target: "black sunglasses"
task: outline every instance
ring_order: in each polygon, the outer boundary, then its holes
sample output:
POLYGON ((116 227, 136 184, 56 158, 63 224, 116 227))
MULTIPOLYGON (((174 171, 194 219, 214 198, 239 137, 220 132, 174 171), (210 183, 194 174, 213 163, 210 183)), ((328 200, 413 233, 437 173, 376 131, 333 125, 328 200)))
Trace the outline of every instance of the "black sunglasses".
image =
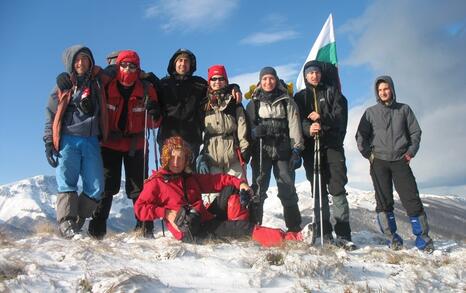
POLYGON ((213 77, 209 80, 214 81, 225 81, 225 78, 223 77, 213 77))
POLYGON ((138 68, 138 66, 136 64, 128 62, 121 62, 120 64, 120 68, 121 67, 125 69, 129 67, 130 70, 134 70, 138 68))

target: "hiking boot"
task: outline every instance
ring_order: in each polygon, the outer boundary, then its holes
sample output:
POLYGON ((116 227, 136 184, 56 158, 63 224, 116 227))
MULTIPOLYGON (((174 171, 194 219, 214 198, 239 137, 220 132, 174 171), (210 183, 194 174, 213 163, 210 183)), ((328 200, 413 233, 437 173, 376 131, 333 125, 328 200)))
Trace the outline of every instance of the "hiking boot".
POLYGON ((297 226, 289 227, 287 230, 287 232, 300 232, 302 229, 299 225, 297 226))
POLYGON ((338 236, 331 243, 337 247, 342 248, 348 251, 352 251, 358 248, 356 246, 350 239, 349 241, 346 237, 338 236))
POLYGON ((313 246, 317 237, 316 230, 317 232, 316 224, 314 223, 310 223, 303 228, 301 232, 303 237, 304 241, 313 246))
POLYGON ((392 239, 388 244, 391 249, 397 251, 402 249, 403 247, 403 241, 401 237, 396 233, 394 233, 392 239))
POLYGON ((94 219, 94 218, 90 220, 88 228, 88 232, 89 236, 98 240, 102 240, 106 234, 107 231, 106 226, 106 220, 104 219, 94 219))
POLYGON ((432 254, 435 249, 434 246, 432 239, 430 242, 428 242, 423 250, 424 252, 428 254, 432 254))
POLYGON ((413 233, 416 237, 415 244, 418 249, 425 252, 428 247, 430 251, 433 251, 433 240, 429 237, 428 232, 429 234, 429 227, 426 214, 424 213, 423 213, 418 216, 412 216, 411 215, 410 220, 412 227, 412 231, 413 233))
POLYGON ((70 239, 74 237, 78 233, 76 229, 76 222, 72 220, 63 220, 59 225, 59 231, 61 236, 67 239, 70 239))
POLYGON ((143 237, 149 239, 154 239, 153 230, 154 224, 153 226, 153 221, 145 221, 143 222, 138 220, 134 229, 135 232, 140 233, 141 233, 143 237))
POLYGON ((86 218, 85 218, 78 216, 76 222, 76 229, 79 233, 80 232, 84 224, 85 224, 86 218))

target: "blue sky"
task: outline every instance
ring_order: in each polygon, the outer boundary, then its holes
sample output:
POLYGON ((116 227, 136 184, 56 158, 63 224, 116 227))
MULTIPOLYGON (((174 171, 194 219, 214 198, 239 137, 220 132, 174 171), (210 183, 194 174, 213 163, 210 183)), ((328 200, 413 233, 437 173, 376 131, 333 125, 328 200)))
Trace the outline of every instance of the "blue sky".
MULTIPOLYGON (((449 0, 440 2, 416 0, 410 1, 249 1, 232 0, 94 1, 19 1, 0 3, 0 49, 3 65, 0 75, 2 85, 0 115, 0 185, 39 174, 54 175, 54 170, 45 162, 43 140, 44 110, 48 95, 54 84, 56 75, 64 70, 60 56, 65 48, 78 43, 85 44, 93 51, 97 64, 104 65, 106 53, 118 49, 134 49, 140 54, 142 68, 162 77, 166 74, 167 62, 177 48, 188 48, 196 54, 198 62, 197 75, 206 76, 207 68, 214 64, 225 64, 231 81, 241 84, 244 93, 248 86, 258 80, 258 71, 265 66, 275 66, 283 79, 294 82, 303 62, 328 15, 333 13, 343 90, 350 103, 350 118, 346 146, 350 186, 371 189, 367 162, 361 158, 355 147, 354 132, 364 109, 375 102, 371 83, 378 74, 389 74, 393 76, 399 100, 412 106, 424 131, 420 151, 412 165, 422 191, 466 193, 466 157, 465 153, 466 131, 463 126, 466 112, 466 91, 463 84, 466 79, 466 2, 449 0)), ((298 180, 303 180, 302 171, 298 171, 298 180)))

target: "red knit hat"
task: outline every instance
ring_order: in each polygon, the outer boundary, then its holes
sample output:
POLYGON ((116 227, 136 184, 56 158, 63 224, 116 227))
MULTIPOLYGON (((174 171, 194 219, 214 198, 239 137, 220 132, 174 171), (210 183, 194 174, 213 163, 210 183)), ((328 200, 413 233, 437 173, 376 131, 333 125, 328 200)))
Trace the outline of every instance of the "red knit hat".
POLYGON ((211 78, 216 75, 220 75, 224 77, 228 85, 228 79, 226 71, 224 66, 222 65, 212 65, 208 70, 208 82, 210 82, 211 78))
POLYGON ((117 64, 119 65, 122 62, 127 62, 132 63, 138 66, 139 69, 140 65, 140 59, 138 55, 135 51, 129 50, 124 50, 119 53, 117 58, 116 63, 117 64))
POLYGON ((165 140, 162 148, 161 157, 161 167, 166 170, 169 170, 169 163, 172 156, 173 150, 184 150, 186 157, 186 166, 184 171, 187 173, 191 172, 190 168, 190 164, 192 160, 192 152, 189 146, 182 138, 178 136, 174 136, 169 138, 165 140))

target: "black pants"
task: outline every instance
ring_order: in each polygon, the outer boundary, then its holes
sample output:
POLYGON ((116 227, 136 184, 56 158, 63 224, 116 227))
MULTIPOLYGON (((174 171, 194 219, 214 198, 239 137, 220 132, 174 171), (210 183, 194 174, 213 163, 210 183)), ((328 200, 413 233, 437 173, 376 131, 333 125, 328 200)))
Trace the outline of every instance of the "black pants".
POLYGON ((415 178, 409 165, 404 159, 396 161, 387 161, 376 159, 373 160, 370 171, 374 187, 376 198, 376 212, 388 212, 393 211, 394 207, 393 192, 393 184, 398 193, 403 206, 409 216, 418 216, 423 213, 424 209, 419 194, 415 178))
POLYGON ((235 221, 229 221, 214 219, 201 224, 201 232, 199 236, 202 237, 223 238, 226 237, 231 238, 235 238, 248 237, 252 235, 254 224, 250 222, 245 220, 235 221))
POLYGON ((125 190, 128 198, 133 200, 133 204, 142 190, 144 181, 147 176, 147 167, 146 170, 146 174, 144 174, 144 155, 143 150, 136 150, 133 156, 130 156, 128 152, 122 152, 103 147, 102 147, 101 151, 104 166, 105 188, 102 200, 94 214, 94 219, 108 219, 114 195, 118 193, 120 189, 121 181, 122 165, 124 165, 125 175, 125 190))
MULTIPOLYGON (((348 182, 347 175, 346 160, 343 147, 335 148, 320 146, 320 168, 321 180, 320 189, 322 193, 322 214, 324 230, 324 234, 328 234, 332 232, 332 228, 330 223, 329 192, 333 197, 333 214, 336 221, 335 230, 337 235, 349 238, 351 234, 349 222, 349 205, 346 198, 346 191, 345 186, 348 182)), ((305 149, 302 154, 304 167, 306 172, 306 176, 312 187, 314 178, 314 142, 311 140, 306 141, 305 149)), ((320 223, 320 204, 319 195, 312 190, 314 197, 314 218, 316 223, 320 223)))
POLYGON ((295 172, 289 170, 289 160, 272 160, 264 153, 262 163, 262 173, 260 169, 260 160, 259 155, 254 155, 251 162, 252 172, 252 184, 251 186, 255 193, 260 189, 261 207, 257 209, 257 213, 254 217, 257 224, 262 222, 263 211, 262 207, 264 201, 267 197, 266 193, 269 187, 272 170, 277 184, 278 192, 278 196, 283 206, 285 223, 288 228, 294 230, 301 225, 301 216, 298 205, 298 198, 294 184, 295 182, 295 172))

